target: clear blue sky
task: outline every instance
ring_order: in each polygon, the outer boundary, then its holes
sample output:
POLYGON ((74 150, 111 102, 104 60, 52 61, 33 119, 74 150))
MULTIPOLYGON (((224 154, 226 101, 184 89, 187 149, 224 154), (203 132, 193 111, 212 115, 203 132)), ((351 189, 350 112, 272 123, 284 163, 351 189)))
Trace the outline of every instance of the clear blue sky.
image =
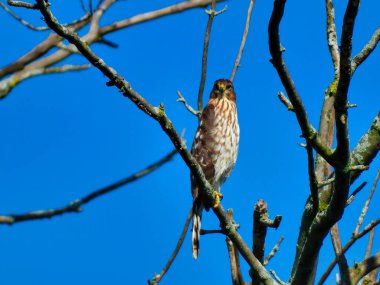
MULTIPOLYGON (((58 207, 141 169, 170 151, 173 147, 156 122, 146 116, 116 90, 105 86, 106 79, 95 67, 87 71, 40 77, 29 80, 16 87, 8 97, 0 102, 1 139, 0 158, 0 214, 6 214, 58 207)), ((189 170, 177 155, 174 160, 149 176, 85 206, 82 214, 70 214, 52 219, 0 227, 0 283, 9 285, 30 284, 46 285, 81 284, 143 284, 163 267, 175 246, 191 204, 189 170)), ((252 211, 254 203, 261 197, 268 202, 270 215, 282 214, 284 220, 278 230, 269 230, 266 245, 267 254, 282 234, 285 239, 278 253, 268 266, 285 280, 289 277, 302 210, 309 193, 305 151, 298 146, 300 131, 294 116, 283 107, 276 95, 283 88, 269 60, 267 29, 273 1, 256 1, 250 33, 240 68, 235 79, 241 131, 241 140, 237 165, 223 188, 225 208, 233 207, 242 236, 251 245, 252 211)), ((167 113, 178 131, 185 129, 189 148, 198 122, 177 101, 176 90, 180 90, 194 107, 200 76, 203 39, 207 17, 201 8, 122 30, 107 37, 121 46, 117 49, 97 45, 93 48, 105 61, 119 72, 152 104, 165 103, 167 113)), ((281 29, 282 43, 286 49, 285 57, 298 89, 305 103, 312 123, 317 126, 324 92, 334 74, 326 43, 324 1, 288 1, 281 29)), ((200 257, 196 262, 191 258, 190 232, 179 255, 161 284, 231 284, 228 260, 224 237, 216 235, 202 237, 200 257)), ((212 33, 205 95, 207 99, 214 80, 230 76, 244 26, 249 1, 233 1, 218 4, 218 10, 228 4, 228 11, 215 19, 212 33)), ((378 49, 358 70, 350 87, 349 100, 360 107, 350 110, 350 137, 352 149, 380 109, 379 69, 380 53, 378 49)), ((19 57, 47 36, 48 32, 31 32, 0 10, 3 43, 0 47, 0 61, 3 66, 19 57)), ((354 55, 358 52, 380 24, 378 0, 362 2, 354 34, 354 55)), ((176 2, 175 1, 122 1, 114 5, 102 22, 106 23, 176 2)), ((343 242, 348 241, 369 190, 368 186, 348 209, 340 226, 343 242)), ((79 1, 52 2, 52 10, 66 23, 81 14, 79 1)), ((322 252, 318 275, 325 269, 333 256, 330 239, 326 238, 322 252)), ((350 264, 363 257, 365 243, 359 243, 348 254, 350 264)), ((368 172, 358 180, 372 182, 380 165, 377 158, 368 172)), ((26 19, 37 25, 43 24, 38 13, 18 10, 26 19)), ((214 214, 204 214, 203 225, 209 229, 219 228, 214 214)), ((345 1, 335 1, 339 35, 345 1)), ((379 216, 379 211, 372 204, 365 223, 379 216)), ((87 63, 81 56, 75 56, 64 63, 87 63)), ((375 238, 374 251, 380 248, 380 238, 375 238)), ((376 193, 372 203, 379 201, 380 193, 376 193)), ((244 276, 248 279, 247 268, 244 264, 244 276)), ((335 284, 331 278, 328 284, 335 284)))

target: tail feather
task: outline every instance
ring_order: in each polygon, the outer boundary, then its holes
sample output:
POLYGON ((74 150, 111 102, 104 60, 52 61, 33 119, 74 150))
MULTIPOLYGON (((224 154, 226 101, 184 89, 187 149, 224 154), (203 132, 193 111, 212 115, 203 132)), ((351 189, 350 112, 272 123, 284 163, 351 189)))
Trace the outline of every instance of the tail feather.
POLYGON ((201 222, 203 207, 202 201, 198 201, 198 199, 195 200, 193 204, 193 217, 192 238, 192 254, 194 259, 197 259, 199 252, 200 230, 201 232, 201 222))

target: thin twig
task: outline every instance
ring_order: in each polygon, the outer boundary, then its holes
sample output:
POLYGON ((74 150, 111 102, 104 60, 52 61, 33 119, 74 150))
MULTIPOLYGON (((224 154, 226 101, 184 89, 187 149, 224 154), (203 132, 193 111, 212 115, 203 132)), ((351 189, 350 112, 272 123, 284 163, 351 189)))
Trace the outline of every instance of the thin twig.
MULTIPOLYGON (((380 224, 380 217, 369 224, 357 235, 352 236, 351 238, 342 249, 342 253, 345 254, 357 240, 363 237, 379 224, 380 224)), ((335 258, 330 264, 319 280, 318 285, 322 285, 330 274, 334 268, 337 263, 337 258, 335 258)))
POLYGON ((264 260, 263 265, 266 266, 269 262, 275 255, 279 249, 280 246, 283 240, 284 240, 284 236, 281 236, 276 244, 272 249, 268 255, 264 260))
POLYGON ((351 203, 359 192, 366 186, 367 182, 364 182, 362 183, 355 189, 347 200, 346 205, 347 206, 351 204, 351 203))
POLYGON ((219 229, 217 230, 213 230, 201 229, 200 231, 200 235, 215 234, 225 234, 225 232, 224 231, 219 229))
POLYGON ((211 9, 205 11, 208 15, 208 19, 205 36, 204 40, 203 51, 202 62, 201 77, 198 94, 198 104, 197 104, 199 115, 199 121, 200 119, 200 115, 203 109, 203 94, 205 85, 207 69, 208 51, 209 44, 212 26, 214 17, 227 10, 226 6, 220 11, 216 12, 215 8, 216 6, 216 0, 212 0, 211 9))
POLYGON ((294 108, 292 104, 283 92, 279 91, 281 92, 278 92, 278 97, 280 101, 284 104, 288 111, 290 111, 294 112, 294 108))
POLYGON ((0 2, 0 6, 15 19, 30 29, 36 31, 44 31, 49 30, 49 28, 45 26, 40 27, 36 27, 32 25, 20 17, 7 7, 4 3, 0 2))
POLYGON ((0 216, 0 224, 11 224, 33 220, 50 218, 67 213, 77 212, 81 212, 81 206, 82 206, 99 197, 109 193, 127 184, 135 181, 149 174, 167 162, 170 161, 177 152, 177 150, 173 150, 168 154, 164 157, 158 161, 150 165, 144 169, 128 177, 118 181, 110 185, 95 191, 79 199, 75 200, 67 205, 63 207, 55 209, 42 210, 30 212, 25 214, 16 215, 0 216))
POLYGON ((165 266, 160 273, 155 276, 154 277, 152 281, 149 281, 149 284, 156 285, 161 281, 163 277, 167 272, 170 268, 170 267, 177 256, 181 248, 187 234, 192 215, 192 206, 186 220, 186 221, 179 239, 175 248, 173 252, 165 266))
POLYGON ((281 285, 286 285, 286 283, 281 280, 277 275, 274 270, 270 270, 270 272, 277 282, 281 285))
POLYGON ((368 197, 363 207, 356 226, 354 233, 354 235, 357 235, 359 231, 361 225, 367 212, 371 201, 377 185, 377 183, 380 177, 380 168, 377 173, 376 177, 373 184, 368 197))
POLYGON ((183 96, 180 92, 180 91, 177 90, 177 94, 179 97, 177 100, 177 102, 182 102, 186 108, 189 112, 196 116, 198 116, 202 113, 199 111, 197 111, 192 108, 187 102, 183 96))
POLYGON ((241 59, 244 49, 245 45, 248 35, 253 7, 255 3, 255 0, 250 0, 250 3, 247 14, 245 27, 243 35, 238 53, 237 57, 236 58, 232 73, 230 79, 232 81, 233 81, 238 68, 240 67, 240 63, 241 59))

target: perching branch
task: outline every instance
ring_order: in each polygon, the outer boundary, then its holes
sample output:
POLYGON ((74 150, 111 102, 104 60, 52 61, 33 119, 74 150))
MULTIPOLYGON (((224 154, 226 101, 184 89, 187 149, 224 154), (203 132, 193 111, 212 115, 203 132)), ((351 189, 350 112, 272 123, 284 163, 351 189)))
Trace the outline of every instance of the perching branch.
POLYGON ((112 184, 95 191, 81 198, 75 200, 63 207, 55 209, 52 209, 35 211, 23 214, 14 215, 0 216, 0 224, 11 224, 33 220, 50 218, 64 214, 69 213, 77 213, 82 211, 81 206, 85 205, 93 200, 109 193, 125 185, 135 181, 149 174, 171 160, 178 150, 174 150, 161 159, 142 170, 126 178, 120 180, 112 184))
POLYGON ((255 3, 255 0, 250 0, 250 3, 247 14, 246 23, 243 35, 238 53, 238 54, 236 58, 232 73, 230 79, 232 81, 233 81, 238 68, 240 67, 240 63, 241 59, 244 49, 245 45, 248 35, 250 25, 252 10, 253 12, 253 7, 255 3))
MULTIPOLYGON (((109 66, 91 50, 89 46, 74 32, 60 25, 58 21, 51 12, 50 8, 44 0, 36 0, 40 7, 40 11, 49 27, 59 35, 63 37, 76 46, 83 56, 105 75, 109 79, 108 86, 116 86, 124 96, 128 98, 141 110, 159 123, 163 130, 170 139, 180 154, 182 158, 198 181, 201 188, 205 203, 211 205, 215 204, 214 190, 205 177, 201 167, 192 156, 181 138, 164 112, 164 106, 155 107, 150 104, 139 94, 130 85, 117 71, 109 66)), ((260 279, 264 284, 269 285, 276 284, 267 271, 252 253, 242 238, 236 230, 234 222, 229 218, 221 205, 216 208, 212 208, 219 220, 221 227, 226 233, 226 234, 234 243, 243 257, 247 262, 251 269, 252 275, 258 275, 260 279)))

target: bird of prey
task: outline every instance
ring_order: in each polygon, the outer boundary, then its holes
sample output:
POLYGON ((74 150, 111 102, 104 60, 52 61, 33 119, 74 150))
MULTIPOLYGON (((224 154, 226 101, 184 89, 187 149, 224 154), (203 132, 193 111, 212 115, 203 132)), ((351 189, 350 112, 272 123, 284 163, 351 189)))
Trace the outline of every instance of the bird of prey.
MULTIPOLYGON (((236 96, 232 82, 226 79, 220 79, 215 82, 208 102, 202 113, 193 143, 191 153, 200 165, 204 173, 206 178, 216 191, 217 202, 213 207, 219 206, 220 189, 222 185, 231 172, 235 164, 237 157, 240 132, 238 123, 236 101, 236 96)), ((194 259, 197 259, 199 252, 199 244, 201 225, 201 220, 203 208, 209 211, 209 206, 203 204, 201 190, 195 177, 191 174, 191 187, 193 198, 193 216, 192 239, 192 252, 194 259)))

